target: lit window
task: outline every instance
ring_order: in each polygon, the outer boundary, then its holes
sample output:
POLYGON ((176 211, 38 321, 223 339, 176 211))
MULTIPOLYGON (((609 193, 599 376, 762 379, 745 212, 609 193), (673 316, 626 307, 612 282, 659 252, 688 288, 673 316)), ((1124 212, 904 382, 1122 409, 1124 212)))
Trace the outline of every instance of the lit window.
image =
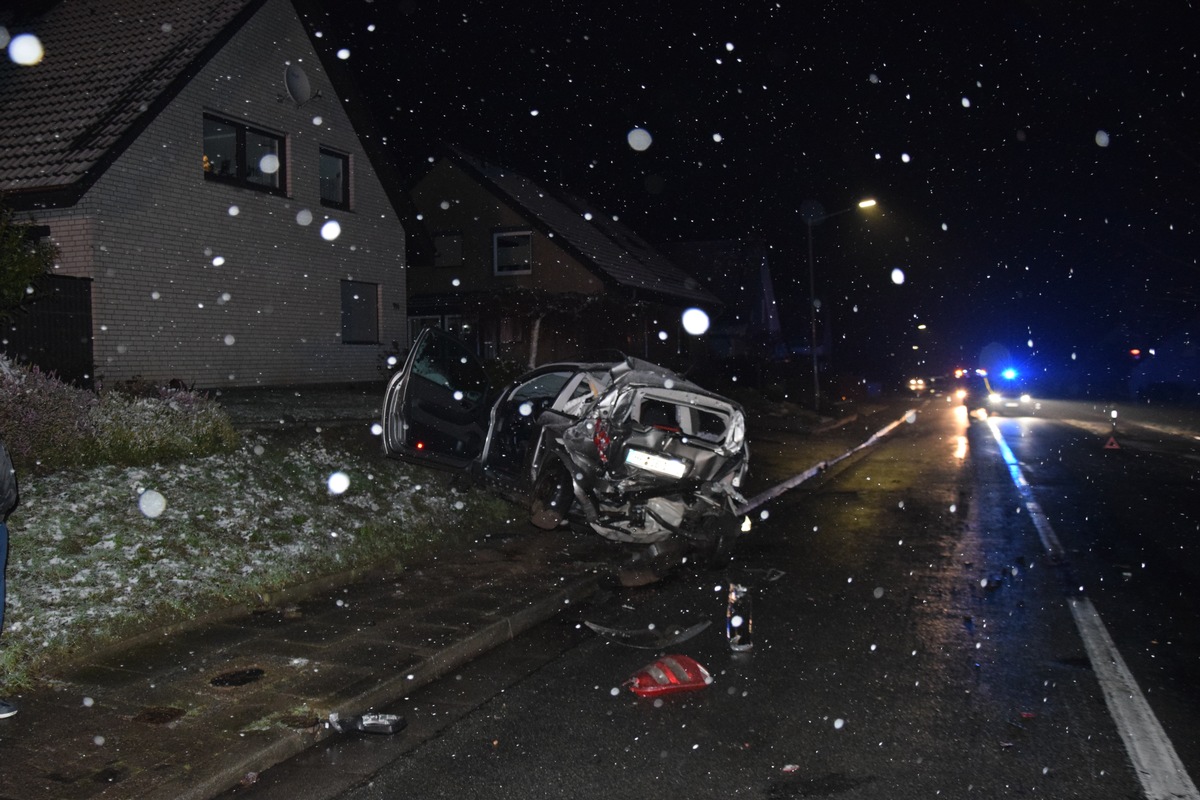
POLYGON ((493 233, 494 271, 496 275, 529 274, 531 270, 531 233, 527 231, 510 231, 493 233))
POLYGON ((377 284, 343 279, 341 283, 341 311, 342 343, 347 344, 379 344, 379 288, 377 284))
POLYGON ((320 198, 322 205, 345 209, 350 208, 349 173, 349 156, 326 149, 321 147, 319 157, 320 198))
POLYGON ((286 185, 286 162, 285 137, 239 123, 207 115, 203 119, 203 171, 206 179, 226 182, 269 192, 282 194, 286 185))

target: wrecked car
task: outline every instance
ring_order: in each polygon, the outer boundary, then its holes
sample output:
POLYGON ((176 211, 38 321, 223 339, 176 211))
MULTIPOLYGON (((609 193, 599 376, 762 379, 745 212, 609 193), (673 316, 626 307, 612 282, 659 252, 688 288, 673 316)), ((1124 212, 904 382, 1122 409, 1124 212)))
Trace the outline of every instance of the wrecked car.
POLYGON ((742 524, 735 511, 745 501, 739 491, 749 467, 744 412, 738 403, 703 389, 663 367, 631 357, 619 361, 550 363, 536 368, 495 392, 479 358, 457 339, 431 327, 418 335, 402 369, 388 383, 383 408, 383 445, 386 455, 430 466, 469 471, 530 510, 530 523, 545 530, 569 525, 617 541, 682 553, 718 564, 727 559, 742 524))

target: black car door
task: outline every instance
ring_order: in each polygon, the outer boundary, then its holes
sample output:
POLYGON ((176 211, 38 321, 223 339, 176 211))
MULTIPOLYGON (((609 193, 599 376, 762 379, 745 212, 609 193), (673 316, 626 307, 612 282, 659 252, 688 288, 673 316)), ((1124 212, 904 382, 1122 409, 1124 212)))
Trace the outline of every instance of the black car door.
POLYGON ((419 334, 410 351, 403 369, 392 378, 386 392, 383 410, 383 429, 384 450, 387 455, 427 465, 454 468, 465 468, 479 457, 486 439, 489 415, 490 384, 480 359, 455 337, 436 329, 427 328, 419 334))

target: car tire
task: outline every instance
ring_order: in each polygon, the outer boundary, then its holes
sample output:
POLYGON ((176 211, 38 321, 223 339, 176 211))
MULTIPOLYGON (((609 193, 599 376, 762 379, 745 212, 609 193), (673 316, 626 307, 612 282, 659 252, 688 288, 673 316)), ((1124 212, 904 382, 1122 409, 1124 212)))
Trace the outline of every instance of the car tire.
POLYGON ((534 526, 544 530, 553 530, 561 526, 565 521, 573 500, 573 488, 570 476, 561 464, 551 463, 544 468, 535 484, 530 504, 530 521, 534 526))

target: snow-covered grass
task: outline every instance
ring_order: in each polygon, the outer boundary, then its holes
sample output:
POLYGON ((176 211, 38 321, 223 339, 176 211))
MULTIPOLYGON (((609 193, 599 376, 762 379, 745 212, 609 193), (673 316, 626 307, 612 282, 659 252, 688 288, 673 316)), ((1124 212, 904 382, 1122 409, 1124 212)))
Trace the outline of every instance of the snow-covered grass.
POLYGON ((0 647, 0 690, 20 687, 48 677, 51 666, 68 661, 76 654, 161 625, 177 623, 259 594, 356 567, 403 564, 443 542, 460 541, 484 525, 510 520, 514 508, 489 493, 456 485, 448 475, 383 459, 378 441, 364 426, 248 435, 229 453, 134 468, 100 466, 21 477, 21 505, 9 521, 8 607, 0 647))

